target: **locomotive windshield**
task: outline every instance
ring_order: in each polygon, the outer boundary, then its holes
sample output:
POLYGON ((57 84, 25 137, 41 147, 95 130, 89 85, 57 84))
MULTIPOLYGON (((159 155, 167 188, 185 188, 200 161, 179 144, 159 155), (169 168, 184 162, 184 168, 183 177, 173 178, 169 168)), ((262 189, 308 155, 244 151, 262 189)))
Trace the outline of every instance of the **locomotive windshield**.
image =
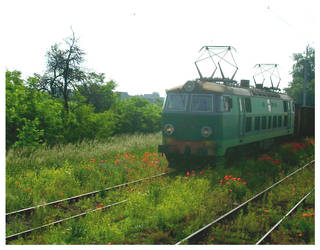
POLYGON ((191 98, 191 111, 198 112, 211 112, 213 108, 213 96, 211 95, 207 95, 201 94, 195 95, 194 93, 191 98))
POLYGON ((186 111, 187 99, 187 94, 168 94, 167 98, 166 99, 166 110, 171 111, 186 111))

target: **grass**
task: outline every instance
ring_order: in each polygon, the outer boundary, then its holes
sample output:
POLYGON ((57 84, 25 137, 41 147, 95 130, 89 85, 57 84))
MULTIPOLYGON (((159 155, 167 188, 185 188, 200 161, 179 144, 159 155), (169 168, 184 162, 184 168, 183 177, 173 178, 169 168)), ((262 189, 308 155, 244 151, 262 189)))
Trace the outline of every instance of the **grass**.
MULTIPOLYGON (((195 165, 189 171, 180 172, 125 188, 101 194, 75 203, 72 210, 65 203, 59 206, 65 206, 64 211, 53 208, 39 209, 28 218, 15 219, 14 223, 7 222, 7 235, 63 218, 103 205, 122 200, 128 199, 127 203, 97 212, 75 220, 71 220, 46 230, 32 233, 26 239, 20 238, 9 244, 174 244, 232 208, 237 204, 249 198, 278 179, 283 177, 309 158, 313 159, 314 145, 304 141, 299 144, 285 144, 271 152, 247 159, 239 159, 227 168, 221 167, 201 169, 195 165), (286 156, 294 152, 295 162, 286 156)), ((24 150, 7 152, 6 199, 6 212, 99 189, 163 172, 167 170, 166 159, 156 153, 157 145, 161 143, 161 134, 147 135, 121 136, 104 143, 92 142, 83 142, 77 145, 66 145, 40 149, 34 152, 24 150)), ((278 218, 282 212, 293 204, 292 190, 295 188, 296 197, 314 182, 313 173, 307 170, 299 176, 282 186, 269 197, 263 198, 259 204, 259 208, 249 205, 245 211, 227 225, 212 229, 212 234, 202 238, 200 243, 205 244, 221 243, 250 244, 278 218), (251 220, 253 212, 259 219, 251 220), (222 241, 223 237, 229 241, 222 241)), ((279 228, 280 234, 284 231, 289 235, 290 228, 294 228, 291 238, 296 234, 308 235, 305 241, 296 240, 289 244, 302 242, 309 244, 314 244, 314 223, 311 216, 300 216, 296 223, 292 222, 279 228)), ((309 199, 309 206, 300 209, 299 214, 314 208, 314 199, 309 199)), ((274 244, 282 244, 281 237, 275 233, 272 237, 274 244)))

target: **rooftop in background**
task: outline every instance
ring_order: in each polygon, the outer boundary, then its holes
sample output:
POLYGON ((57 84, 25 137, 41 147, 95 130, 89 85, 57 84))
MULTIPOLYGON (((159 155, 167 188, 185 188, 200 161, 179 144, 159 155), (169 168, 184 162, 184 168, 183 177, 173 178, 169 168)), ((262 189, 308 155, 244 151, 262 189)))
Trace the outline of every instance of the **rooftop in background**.
POLYGON ((152 103, 157 103, 157 100, 161 100, 163 103, 164 99, 164 98, 160 96, 158 92, 154 92, 151 94, 135 95, 132 96, 127 93, 129 92, 122 92, 118 91, 115 93, 119 93, 121 98, 126 99, 133 97, 139 97, 147 99, 152 103))

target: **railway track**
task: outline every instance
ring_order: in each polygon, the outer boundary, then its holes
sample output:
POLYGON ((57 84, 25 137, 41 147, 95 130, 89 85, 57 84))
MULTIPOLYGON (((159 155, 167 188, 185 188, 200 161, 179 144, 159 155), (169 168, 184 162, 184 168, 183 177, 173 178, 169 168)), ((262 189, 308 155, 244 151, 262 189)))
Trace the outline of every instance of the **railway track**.
MULTIPOLYGON (((72 202, 84 197, 89 197, 96 194, 100 192, 107 191, 115 189, 144 181, 150 179, 160 177, 168 174, 173 172, 171 171, 134 181, 118 185, 101 190, 94 191, 89 193, 83 194, 65 199, 52 202, 36 206, 7 213, 6 216, 10 217, 16 215, 25 213, 29 213, 39 208, 54 205, 60 204, 62 202, 72 202)), ((312 161, 288 175, 284 178, 275 183, 261 192, 257 194, 245 202, 216 219, 212 222, 180 241, 176 243, 178 245, 188 240, 189 240, 208 229, 216 223, 229 216, 244 207, 250 202, 261 197, 265 193, 269 191, 274 187, 281 183, 285 180, 309 166, 315 162, 312 161)), ((37 230, 45 229, 46 228, 63 222, 69 220, 84 216, 90 213, 123 204, 129 200, 122 200, 105 206, 94 209, 90 209, 85 212, 49 223, 23 231, 18 233, 12 234, 6 237, 6 242, 10 242, 10 241, 22 236, 23 237, 37 230)), ((257 244, 261 244, 279 224, 303 202, 313 191, 312 190, 300 200, 284 217, 265 234, 263 238, 261 238, 257 244)))
MULTIPOLYGON (((267 188, 260 192, 241 204, 229 211, 219 217, 203 227, 186 237, 175 244, 176 245, 180 245, 180 244, 197 236, 199 236, 199 234, 203 233, 211 227, 224 219, 228 217, 235 212, 239 211, 242 207, 243 208, 251 202, 259 198, 264 194, 290 177, 294 175, 309 166, 314 165, 314 160, 306 164, 302 167, 296 170, 267 188)), ((281 222, 307 198, 314 190, 314 187, 310 192, 301 199, 283 218, 266 233, 256 244, 260 244, 281 222)))
MULTIPOLYGON (((77 201, 82 198, 89 197, 96 195, 99 193, 113 190, 117 189, 142 182, 146 180, 149 180, 173 173, 175 171, 169 171, 171 172, 166 172, 156 175, 140 179, 130 182, 117 185, 100 190, 98 190, 82 194, 64 199, 62 199, 43 204, 14 211, 6 213, 6 220, 8 221, 9 217, 17 216, 23 214, 29 214, 34 212, 41 208, 44 208, 50 206, 56 206, 64 202, 71 203, 77 201)), ((6 236, 6 242, 10 242, 12 240, 16 239, 21 236, 25 236, 37 230, 44 229, 50 226, 56 225, 68 220, 69 220, 84 216, 90 213, 94 212, 122 204, 129 200, 123 200, 105 206, 101 206, 94 209, 91 209, 81 213, 62 219, 49 223, 16 233, 6 236)))

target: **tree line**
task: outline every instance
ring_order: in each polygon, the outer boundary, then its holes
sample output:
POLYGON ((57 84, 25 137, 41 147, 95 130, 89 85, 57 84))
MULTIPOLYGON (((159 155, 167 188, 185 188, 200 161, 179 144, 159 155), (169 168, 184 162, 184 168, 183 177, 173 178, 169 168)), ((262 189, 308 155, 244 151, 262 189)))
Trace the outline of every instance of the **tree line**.
POLYGON ((123 101, 114 90, 117 85, 114 80, 106 81, 104 73, 91 72, 81 67, 85 54, 78 45, 78 39, 73 35, 65 40, 63 44, 54 44, 46 54, 47 66, 44 75, 36 74, 24 81, 21 77, 21 71, 6 71, 6 148, 26 146, 30 148, 36 148, 42 145, 54 145, 60 143, 73 143, 88 139, 105 140, 111 136, 124 133, 147 133, 160 131, 161 107, 161 100, 154 105, 144 98, 134 97, 123 101))

